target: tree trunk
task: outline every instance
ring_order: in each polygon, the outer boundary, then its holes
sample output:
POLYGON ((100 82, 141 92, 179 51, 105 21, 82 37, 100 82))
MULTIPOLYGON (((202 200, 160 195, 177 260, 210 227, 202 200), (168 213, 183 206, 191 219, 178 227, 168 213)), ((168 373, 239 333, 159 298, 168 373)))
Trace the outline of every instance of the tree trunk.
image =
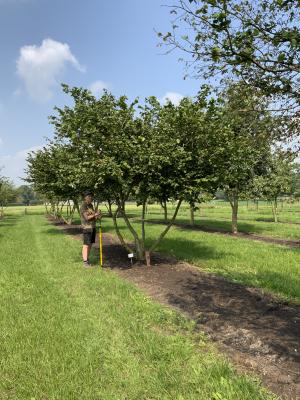
POLYGON ((137 260, 142 261, 146 260, 145 259, 145 251, 144 246, 142 242, 139 238, 137 233, 130 222, 126 214, 125 209, 125 204, 123 201, 120 205, 119 203, 120 211, 122 212, 122 216, 126 224, 134 239, 136 246, 136 252, 137 260))
POLYGON ((145 222, 146 206, 146 202, 144 199, 142 206, 142 240, 143 248, 145 248, 145 240, 146 236, 145 231, 145 222))
POLYGON ((80 217, 80 209, 78 200, 76 199, 77 200, 73 200, 74 206, 77 211, 80 217))
POLYGON ((194 208, 194 204, 190 204, 190 225, 194 226, 195 225, 195 221, 194 208))
POLYGON ((130 253, 132 253, 133 252, 129 245, 128 246, 124 239, 119 229, 117 222, 117 215, 119 211, 118 208, 117 209, 113 214, 112 216, 115 229, 115 230, 120 241, 120 242, 125 249, 130 253))
POLYGON ((109 217, 113 217, 112 207, 112 203, 109 199, 107 202, 108 205, 106 207, 108 211, 108 215, 109 217))
POLYGON ((232 210, 232 232, 233 234, 237 234, 238 232, 238 196, 237 194, 233 194, 231 200, 230 198, 230 203, 232 210))
POLYGON ((164 221, 167 222, 168 220, 168 214, 167 203, 168 202, 164 201, 160 203, 162 204, 161 205, 163 209, 164 215, 164 221))
POLYGON ((150 253, 160 244, 162 240, 165 236, 173 224, 177 216, 180 206, 182 202, 182 199, 178 201, 175 211, 172 218, 168 224, 166 228, 161 234, 159 237, 150 248, 149 253, 150 253))
POLYGON ((274 221, 276 224, 278 221, 278 208, 277 199, 274 199, 272 202, 272 209, 274 221))

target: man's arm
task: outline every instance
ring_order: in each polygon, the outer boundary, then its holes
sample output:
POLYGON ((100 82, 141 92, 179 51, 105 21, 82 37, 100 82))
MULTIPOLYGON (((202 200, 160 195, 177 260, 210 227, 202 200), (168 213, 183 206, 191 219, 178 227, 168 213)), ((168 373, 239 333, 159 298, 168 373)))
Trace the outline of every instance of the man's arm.
POLYGON ((100 210, 99 212, 95 212, 91 214, 86 212, 83 213, 85 219, 89 221, 95 219, 99 217, 99 219, 102 218, 102 214, 100 210))

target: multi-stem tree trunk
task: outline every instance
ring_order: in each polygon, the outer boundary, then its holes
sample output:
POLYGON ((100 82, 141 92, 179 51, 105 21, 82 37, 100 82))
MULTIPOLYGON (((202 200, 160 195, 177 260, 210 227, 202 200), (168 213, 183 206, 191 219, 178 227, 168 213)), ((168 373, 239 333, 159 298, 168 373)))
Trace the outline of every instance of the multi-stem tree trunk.
POLYGON ((107 200, 107 204, 106 207, 108 211, 108 215, 109 217, 113 217, 112 206, 113 202, 111 200, 107 200))
POLYGON ((75 211, 76 209, 80 217, 80 209, 78 199, 73 199, 73 204, 74 202, 75 211))
MULTIPOLYGON (((118 237, 122 245, 131 253, 133 252, 131 246, 126 243, 117 223, 117 216, 120 215, 122 216, 127 227, 131 234, 132 234, 135 245, 135 252, 137 260, 144 262, 146 258, 146 253, 147 251, 145 247, 146 234, 145 229, 145 218, 147 201, 146 198, 143 202, 142 215, 141 227, 142 233, 141 237, 140 237, 130 221, 126 213, 125 206, 125 201, 119 201, 117 204, 117 208, 115 212, 113 212, 113 220, 115 229, 118 237)), ((177 205, 173 216, 166 227, 153 244, 150 248, 147 254, 149 262, 151 252, 158 246, 165 236, 174 222, 178 213, 179 208, 181 204, 182 200, 179 200, 177 205)))
POLYGON ((167 222, 168 220, 168 214, 167 201, 163 201, 162 200, 161 205, 163 209, 164 215, 164 221, 167 222))
POLYGON ((44 204, 47 216, 48 214, 49 216, 48 204, 46 201, 44 204))

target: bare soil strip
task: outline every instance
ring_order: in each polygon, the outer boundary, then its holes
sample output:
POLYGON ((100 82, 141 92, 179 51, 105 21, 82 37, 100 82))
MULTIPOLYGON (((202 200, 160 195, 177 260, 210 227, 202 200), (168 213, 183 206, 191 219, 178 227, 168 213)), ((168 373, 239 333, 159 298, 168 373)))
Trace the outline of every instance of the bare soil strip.
MULTIPOLYGON (((260 289, 253 288, 231 282, 221 277, 206 273, 191 265, 172 258, 155 254, 152 259, 152 266, 135 265, 131 268, 128 260, 126 251, 119 245, 116 238, 109 234, 104 234, 104 258, 105 266, 109 267, 123 278, 133 282, 136 286, 153 299, 164 305, 177 309, 196 321, 197 329, 206 333, 232 361, 238 370, 249 373, 253 372, 261 378, 265 386, 278 395, 285 399, 300 399, 300 306, 281 302, 274 297, 263 293, 260 289)), ((65 232, 81 240, 81 230, 79 226, 71 226, 61 225, 60 228, 65 232)))

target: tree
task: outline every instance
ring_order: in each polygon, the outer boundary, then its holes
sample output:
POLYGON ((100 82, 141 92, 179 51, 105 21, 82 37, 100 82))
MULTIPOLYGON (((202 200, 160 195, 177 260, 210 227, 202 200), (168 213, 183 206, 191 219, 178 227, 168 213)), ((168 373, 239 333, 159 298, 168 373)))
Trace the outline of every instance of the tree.
POLYGON ((74 193, 81 194, 84 187, 94 190, 95 194, 115 203, 117 208, 113 213, 113 220, 116 232, 122 244, 130 253, 134 250, 126 243, 118 224, 118 216, 121 216, 132 235, 138 260, 144 260, 146 251, 151 252, 156 248, 167 233, 174 222, 182 201, 196 202, 203 187, 209 187, 212 181, 209 167, 208 156, 210 152, 206 144, 206 136, 209 132, 209 115, 207 108, 206 93, 202 93, 196 102, 185 98, 177 108, 170 103, 163 106, 153 97, 148 98, 143 106, 139 105, 137 100, 130 103, 124 95, 117 99, 106 91, 100 99, 95 98, 88 90, 64 86, 64 91, 72 96, 74 103, 73 107, 56 108, 57 114, 49 118, 55 129, 55 139, 47 148, 29 157, 28 180, 34 184, 39 192, 60 197, 68 195, 65 187, 74 189, 74 193), (177 201, 175 212, 168 224, 156 240, 148 245, 146 241, 146 210, 147 202, 154 198, 161 202, 168 198, 177 201), (140 233, 131 222, 127 214, 126 203, 131 198, 135 198, 142 207, 140 233))
POLYGON ((187 66, 193 66, 195 76, 206 78, 220 76, 233 77, 261 90, 267 95, 275 96, 279 102, 278 107, 290 113, 299 110, 300 66, 299 58, 300 44, 300 5, 299 1, 283 0, 268 1, 230 0, 178 0, 175 5, 170 6, 170 12, 174 17, 171 31, 166 33, 159 33, 160 38, 169 47, 169 51, 180 49, 188 57, 186 61, 187 66), (282 99, 287 101, 286 105, 282 105, 282 99))
MULTIPOLYGON (((242 83, 235 83, 228 86, 218 101, 219 105, 219 114, 216 120, 216 125, 215 134, 209 139, 214 141, 214 149, 211 155, 211 161, 215 168, 214 173, 219 179, 219 189, 224 191, 232 209, 232 231, 235 235, 238 231, 238 208, 239 200, 248 190, 256 176, 263 175, 266 171, 266 163, 272 145, 277 137, 273 119, 266 110, 267 106, 267 102, 258 90, 250 89, 242 83), (242 108, 251 108, 253 104, 259 104, 262 111, 258 113, 247 112, 241 113, 238 111, 242 108)), ((213 145, 208 143, 210 149, 213 145)))
POLYGON ((31 202, 35 200, 36 198, 35 192, 34 192, 33 188, 27 185, 22 185, 17 188, 17 194, 20 198, 23 204, 27 206, 29 206, 31 202))
POLYGON ((60 218, 62 213, 62 208, 66 202, 72 201, 69 218, 64 222, 71 223, 75 209, 79 210, 79 199, 84 191, 88 188, 92 181, 90 177, 86 175, 85 163, 83 158, 81 158, 81 154, 74 152, 72 148, 66 144, 62 144, 57 142, 49 142, 48 146, 46 146, 41 150, 30 153, 27 159, 28 168, 27 169, 27 182, 31 183, 36 191, 44 196, 50 202, 52 212, 54 216, 60 218))
POLYGON ((253 182, 252 194, 256 196, 264 198, 272 203, 272 210, 275 224, 278 222, 278 198, 283 195, 292 194, 294 189, 296 164, 294 164, 295 154, 289 151, 285 151, 281 149, 278 149, 270 155, 267 166, 267 172, 262 176, 257 176, 253 182))
POLYGON ((0 177, 0 219, 3 219, 4 215, 4 207, 15 198, 16 194, 16 192, 13 184, 8 178, 1 176, 0 177))

